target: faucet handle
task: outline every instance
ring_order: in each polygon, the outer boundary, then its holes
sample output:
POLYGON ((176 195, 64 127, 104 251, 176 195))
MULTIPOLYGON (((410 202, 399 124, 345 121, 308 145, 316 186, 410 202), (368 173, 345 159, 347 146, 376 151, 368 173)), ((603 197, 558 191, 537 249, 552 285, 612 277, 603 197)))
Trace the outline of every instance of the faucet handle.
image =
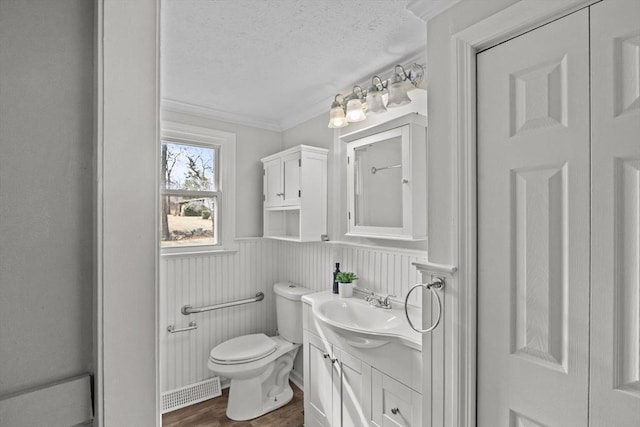
POLYGON ((389 299, 391 297, 395 298, 397 296, 395 295, 388 294, 384 299, 384 303, 385 305, 389 305, 390 304, 389 299))

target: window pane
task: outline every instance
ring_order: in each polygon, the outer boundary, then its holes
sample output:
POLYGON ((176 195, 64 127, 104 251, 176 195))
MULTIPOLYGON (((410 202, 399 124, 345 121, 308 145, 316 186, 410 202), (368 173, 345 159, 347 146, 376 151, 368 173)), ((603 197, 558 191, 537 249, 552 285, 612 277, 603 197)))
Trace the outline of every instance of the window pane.
POLYGON ((217 197, 194 197, 172 196, 162 196, 161 235, 161 247, 185 246, 203 244, 213 245, 218 243, 218 228, 217 224, 218 202, 217 197))
POLYGON ((166 141, 162 142, 162 150, 161 167, 162 173, 162 188, 169 189, 180 189, 202 191, 217 191, 216 175, 216 149, 213 147, 207 147, 175 143, 166 141))

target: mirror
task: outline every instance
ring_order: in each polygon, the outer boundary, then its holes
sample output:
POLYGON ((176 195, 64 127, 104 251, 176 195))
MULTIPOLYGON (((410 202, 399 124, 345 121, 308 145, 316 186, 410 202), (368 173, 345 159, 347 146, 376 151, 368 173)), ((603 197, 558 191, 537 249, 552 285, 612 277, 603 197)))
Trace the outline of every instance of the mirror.
POLYGON ((392 136, 364 146, 354 148, 354 195, 355 199, 354 220, 356 226, 377 227, 402 227, 403 214, 402 197, 402 143, 401 136, 392 136))
POLYGON ((398 240, 426 240, 426 139, 426 117, 415 113, 409 113, 386 122, 339 136, 347 145, 348 231, 346 235, 398 240))

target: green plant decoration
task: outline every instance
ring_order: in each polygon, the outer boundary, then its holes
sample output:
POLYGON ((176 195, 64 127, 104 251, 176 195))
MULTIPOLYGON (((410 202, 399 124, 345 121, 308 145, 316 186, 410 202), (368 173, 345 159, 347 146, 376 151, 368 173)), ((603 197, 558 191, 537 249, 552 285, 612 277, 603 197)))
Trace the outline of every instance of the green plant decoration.
POLYGON ((355 273, 351 272, 338 272, 336 276, 336 280, 340 283, 352 283, 353 281, 358 279, 358 278, 355 273))

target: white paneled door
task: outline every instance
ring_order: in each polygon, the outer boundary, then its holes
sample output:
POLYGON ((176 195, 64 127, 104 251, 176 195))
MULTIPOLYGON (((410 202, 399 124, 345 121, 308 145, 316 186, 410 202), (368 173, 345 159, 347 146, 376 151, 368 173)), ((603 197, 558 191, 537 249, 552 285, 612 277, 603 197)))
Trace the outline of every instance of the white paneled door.
POLYGON ((640 1, 606 0, 477 54, 478 164, 478 427, 522 426, 631 427, 640 424, 640 1))
POLYGON ((591 41, 592 177, 592 198, 591 333, 590 424, 594 426, 640 426, 640 1, 615 1, 607 0, 591 7, 591 41))
POLYGON ((478 421, 478 427, 527 426, 587 426, 589 332, 588 328, 589 288, 589 46, 588 12, 584 9, 477 55, 478 119, 478 421))

